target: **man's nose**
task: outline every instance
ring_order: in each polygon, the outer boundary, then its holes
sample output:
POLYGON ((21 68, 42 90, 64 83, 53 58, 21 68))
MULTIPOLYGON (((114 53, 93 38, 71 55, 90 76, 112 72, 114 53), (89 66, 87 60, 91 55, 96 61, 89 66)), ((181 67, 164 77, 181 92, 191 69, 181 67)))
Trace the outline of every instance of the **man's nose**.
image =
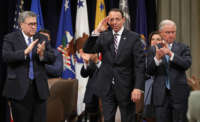
POLYGON ((116 24, 117 22, 116 18, 115 20, 114 18, 113 23, 116 24))

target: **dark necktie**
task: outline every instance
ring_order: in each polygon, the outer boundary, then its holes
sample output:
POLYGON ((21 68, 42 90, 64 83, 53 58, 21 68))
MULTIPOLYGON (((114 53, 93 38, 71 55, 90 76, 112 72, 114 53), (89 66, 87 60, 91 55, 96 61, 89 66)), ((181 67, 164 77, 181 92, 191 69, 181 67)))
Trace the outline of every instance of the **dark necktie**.
MULTIPOLYGON (((29 79, 33 80, 34 78, 33 65, 32 54, 32 50, 29 54, 30 59, 29 66, 29 79)), ((31 38, 28 38, 28 45, 32 44, 31 43, 31 38)))
POLYGON ((117 43, 117 38, 118 34, 114 34, 114 46, 115 54, 117 54, 117 48, 118 50, 117 43))

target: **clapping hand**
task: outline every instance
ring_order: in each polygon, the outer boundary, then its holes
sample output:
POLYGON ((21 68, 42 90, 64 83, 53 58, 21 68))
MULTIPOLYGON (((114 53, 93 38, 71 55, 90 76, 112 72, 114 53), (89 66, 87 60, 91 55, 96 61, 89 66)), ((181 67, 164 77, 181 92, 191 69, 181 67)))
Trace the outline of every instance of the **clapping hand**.
POLYGON ((90 56, 90 54, 84 53, 81 48, 79 51, 81 57, 86 64, 90 63, 89 62, 90 56))
POLYGON ((160 49, 159 49, 157 45, 155 45, 156 51, 156 58, 157 60, 161 60, 164 55, 165 55, 163 51, 160 49))
POLYGON ((164 40, 160 43, 162 46, 161 50, 165 56, 166 55, 167 55, 171 57, 172 53, 168 45, 170 45, 165 41, 164 40))
POLYGON ((41 45, 40 42, 37 46, 37 55, 38 53, 41 58, 44 54, 45 46, 45 41, 43 41, 41 45))
POLYGON ((38 39, 36 39, 36 40, 31 42, 31 44, 29 44, 27 48, 24 50, 24 54, 27 55, 30 53, 38 41, 38 39))
POLYGON ((188 82, 189 86, 192 86, 190 87, 194 90, 200 90, 200 79, 199 79, 194 76, 190 77, 192 78, 188 77, 187 80, 187 84, 188 82))

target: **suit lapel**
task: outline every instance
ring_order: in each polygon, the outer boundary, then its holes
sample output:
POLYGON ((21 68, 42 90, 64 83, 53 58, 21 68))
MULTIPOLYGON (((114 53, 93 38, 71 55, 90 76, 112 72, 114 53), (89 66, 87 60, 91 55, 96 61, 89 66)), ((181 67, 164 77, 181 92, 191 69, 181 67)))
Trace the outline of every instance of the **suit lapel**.
POLYGON ((176 42, 173 42, 171 50, 173 52, 177 52, 177 49, 179 48, 176 48, 177 44, 176 46, 176 42))
POLYGON ((120 54, 123 48, 127 41, 126 42, 127 38, 127 30, 125 28, 121 36, 120 42, 118 47, 117 56, 117 57, 121 55, 120 54))
POLYGON ((18 32, 17 41, 18 39, 17 44, 19 42, 25 50, 27 47, 27 45, 24 37, 21 31, 18 32))
POLYGON ((109 40, 106 40, 110 42, 108 42, 110 47, 111 53, 112 56, 115 57, 115 53, 114 44, 114 37, 112 31, 110 31, 107 38, 109 40))

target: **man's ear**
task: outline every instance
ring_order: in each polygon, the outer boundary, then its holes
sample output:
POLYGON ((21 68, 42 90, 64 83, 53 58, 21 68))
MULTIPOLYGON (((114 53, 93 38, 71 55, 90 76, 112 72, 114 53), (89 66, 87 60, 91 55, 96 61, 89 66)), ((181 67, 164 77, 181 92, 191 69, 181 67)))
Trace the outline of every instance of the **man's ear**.
POLYGON ((125 24, 126 18, 125 17, 122 18, 124 22, 125 24))
POLYGON ((23 27, 23 23, 19 23, 20 28, 22 29, 23 27))

